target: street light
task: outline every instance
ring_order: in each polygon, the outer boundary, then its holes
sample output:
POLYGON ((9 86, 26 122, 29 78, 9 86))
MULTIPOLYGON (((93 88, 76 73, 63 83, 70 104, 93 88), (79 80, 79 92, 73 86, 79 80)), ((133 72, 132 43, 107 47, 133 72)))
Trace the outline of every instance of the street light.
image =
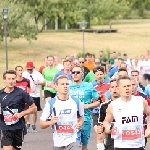
POLYGON ((6 70, 8 70, 8 52, 7 39, 7 26, 8 12, 8 8, 3 8, 2 15, 3 15, 4 25, 4 32, 5 44, 6 58, 6 70))
POLYGON ((84 38, 84 34, 85 26, 86 26, 88 22, 82 21, 83 22, 79 22, 77 23, 81 26, 82 30, 83 40, 83 53, 85 59, 85 47, 84 38))

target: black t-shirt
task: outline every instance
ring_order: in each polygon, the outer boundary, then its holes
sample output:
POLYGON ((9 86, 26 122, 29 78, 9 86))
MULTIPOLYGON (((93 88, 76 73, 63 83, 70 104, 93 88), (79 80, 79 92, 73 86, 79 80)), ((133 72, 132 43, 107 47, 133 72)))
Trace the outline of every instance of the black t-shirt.
POLYGON ((5 92, 4 89, 0 90, 0 100, 1 106, 0 123, 0 130, 12 130, 21 129, 25 127, 24 117, 20 118, 18 122, 14 124, 8 125, 7 126, 5 122, 4 121, 4 113, 9 110, 6 108, 9 108, 11 110, 17 110, 18 112, 19 113, 23 111, 25 106, 25 102, 26 103, 30 106, 34 103, 33 99, 29 96, 29 94, 25 92, 25 91, 20 88, 16 87, 14 87, 14 90, 12 92, 8 93, 5 92))
MULTIPOLYGON (((111 100, 110 100, 108 101, 107 101, 101 104, 100 108, 98 121, 98 125, 102 123, 103 123, 103 122, 105 119, 108 106, 111 102, 111 100)), ((109 147, 113 147, 114 145, 114 139, 111 138, 111 134, 108 134, 108 137, 106 143, 106 147, 108 148, 109 147)), ((115 122, 115 120, 112 121, 115 122)))

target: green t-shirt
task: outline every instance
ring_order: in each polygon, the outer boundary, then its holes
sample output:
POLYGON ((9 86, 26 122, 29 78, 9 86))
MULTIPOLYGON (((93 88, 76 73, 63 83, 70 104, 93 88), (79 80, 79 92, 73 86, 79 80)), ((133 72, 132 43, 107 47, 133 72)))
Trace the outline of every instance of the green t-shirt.
POLYGON ((83 81, 86 82, 92 82, 96 80, 93 72, 92 71, 88 73, 85 77, 83 81))
POLYGON ((51 70, 49 67, 45 67, 47 68, 43 69, 42 73, 45 79, 45 83, 44 90, 51 91, 49 92, 56 93, 56 90, 51 87, 50 84, 52 81, 53 83, 53 79, 55 76, 59 71, 60 70, 56 67, 51 68, 51 70))
POLYGON ((106 67, 106 64, 103 64, 102 61, 105 62, 107 62, 108 59, 105 57, 104 57, 100 58, 101 67, 102 66, 106 67))
MULTIPOLYGON (((94 73, 92 71, 88 73, 85 77, 83 81, 86 82, 92 82, 96 80, 94 73)), ((109 78, 107 74, 105 74, 104 77, 104 79, 109 80, 109 78)))
POLYGON ((114 65, 114 58, 110 58, 109 60, 109 64, 114 65))

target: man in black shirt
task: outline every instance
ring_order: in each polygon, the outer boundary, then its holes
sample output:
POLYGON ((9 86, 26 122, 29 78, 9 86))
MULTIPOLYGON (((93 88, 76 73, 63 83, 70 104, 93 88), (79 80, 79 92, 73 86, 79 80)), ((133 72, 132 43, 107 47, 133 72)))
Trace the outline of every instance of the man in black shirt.
MULTIPOLYGON (((97 134, 102 134, 103 130, 102 132, 103 127, 102 126, 103 122, 105 119, 106 114, 108 105, 112 102, 110 101, 117 100, 115 99, 119 98, 119 93, 117 89, 117 86, 116 79, 114 79, 110 81, 110 86, 111 98, 110 100, 105 102, 101 104, 99 114, 98 123, 97 130, 97 134)), ((105 137, 107 137, 106 141, 105 150, 114 150, 114 141, 111 137, 111 134, 109 134, 105 137)), ((98 149, 96 150, 98 150, 102 149, 100 148, 98 149)), ((115 120, 112 121, 115 122, 115 120)))
POLYGON ((24 116, 27 115, 31 114, 37 111, 37 109, 32 98, 23 90, 22 89, 15 86, 16 84, 16 72, 13 70, 9 70, 5 72, 4 71, 3 78, 5 84, 5 88, 1 89, 0 92, 0 102, 1 106, 0 117, 0 130, 2 130, 3 136, 2 135, 1 145, 3 148, 3 150, 21 150, 22 142, 22 133, 23 129, 25 126, 24 116), (30 106, 29 109, 25 110, 24 111, 25 106, 25 102, 26 103, 30 106))
POLYGON ((83 70, 83 78, 85 78, 85 77, 90 71, 88 68, 84 66, 84 60, 85 62, 84 58, 79 58, 79 65, 83 70))

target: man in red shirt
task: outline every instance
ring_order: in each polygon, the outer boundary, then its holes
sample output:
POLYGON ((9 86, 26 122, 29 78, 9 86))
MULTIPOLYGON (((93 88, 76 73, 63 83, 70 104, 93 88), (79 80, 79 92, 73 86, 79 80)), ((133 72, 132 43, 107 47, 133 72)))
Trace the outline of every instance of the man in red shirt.
MULTIPOLYGON (((23 68, 22 66, 17 66, 15 67, 16 75, 16 86, 23 89, 25 92, 29 93, 30 89, 30 80, 27 79, 23 77, 22 78, 23 68)), ((26 125, 29 121, 29 115, 27 115, 25 116, 24 117, 26 125)), ((26 111, 29 107, 28 104, 25 103, 25 109, 26 111)), ((23 135, 24 137, 24 134, 23 135)))
POLYGON ((48 66, 47 62, 47 58, 44 58, 44 62, 45 64, 39 68, 39 72, 42 74, 43 69, 48 66))

